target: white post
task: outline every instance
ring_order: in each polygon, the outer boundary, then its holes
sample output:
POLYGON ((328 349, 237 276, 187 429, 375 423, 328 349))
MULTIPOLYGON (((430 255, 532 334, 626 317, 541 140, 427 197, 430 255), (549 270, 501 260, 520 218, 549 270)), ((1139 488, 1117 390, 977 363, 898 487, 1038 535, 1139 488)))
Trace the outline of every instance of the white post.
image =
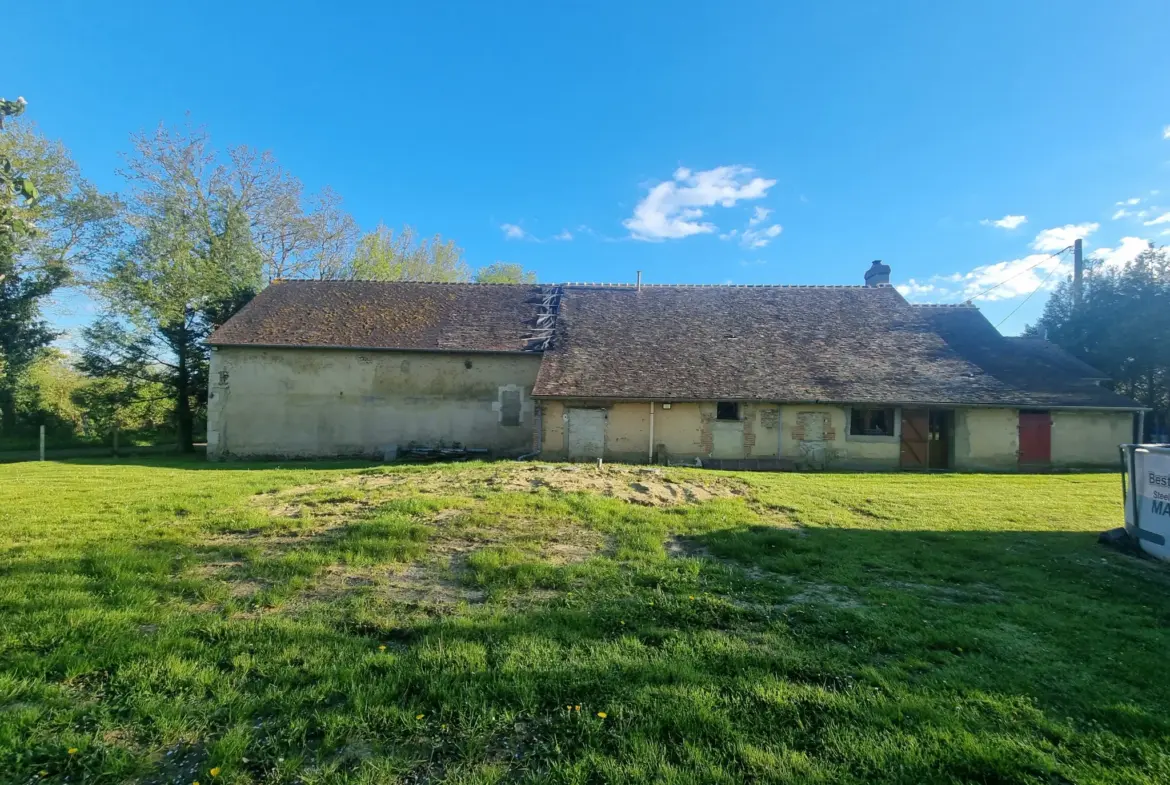
POLYGON ((649 405, 649 437, 648 460, 652 464, 654 460, 654 414, 655 410, 653 401, 651 401, 649 405))
POLYGON ((39 429, 39 460, 44 463, 45 460, 45 426, 42 424, 39 429))

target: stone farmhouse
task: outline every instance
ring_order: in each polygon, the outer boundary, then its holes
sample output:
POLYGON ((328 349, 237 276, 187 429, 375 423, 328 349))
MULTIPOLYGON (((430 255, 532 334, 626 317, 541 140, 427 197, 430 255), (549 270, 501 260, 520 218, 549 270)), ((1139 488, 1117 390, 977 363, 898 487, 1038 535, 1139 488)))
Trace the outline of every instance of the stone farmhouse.
POLYGON ((716 286, 608 284, 537 285, 289 280, 272 284, 212 335, 207 447, 210 458, 363 456, 381 458, 418 446, 464 447, 496 457, 684 463, 723 468, 790 469, 794 468, 1007 470, 1113 466, 1119 443, 1132 441, 1141 406, 1103 387, 1101 374, 1045 340, 1002 336, 974 306, 909 304, 888 282, 889 267, 874 262, 863 286, 716 286))

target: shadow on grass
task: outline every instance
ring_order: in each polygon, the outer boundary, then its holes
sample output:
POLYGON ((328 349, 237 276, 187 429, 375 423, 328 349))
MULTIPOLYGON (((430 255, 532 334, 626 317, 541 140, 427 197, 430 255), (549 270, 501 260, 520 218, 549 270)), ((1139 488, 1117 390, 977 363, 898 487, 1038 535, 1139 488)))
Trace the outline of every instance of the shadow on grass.
POLYGON ((7 639, 0 653, 0 703, 51 708, 53 712, 0 711, 0 763, 21 782, 41 769, 63 774, 60 749, 73 745, 123 779, 187 762, 261 780, 282 766, 311 780, 402 778, 411 782, 506 781, 758 782, 1158 782, 1170 775, 1167 680, 1149 678, 1170 644, 1170 573, 1165 566, 1104 551, 1081 532, 908 531, 744 526, 679 538, 688 556, 564 566, 558 585, 572 588, 538 598, 504 591, 483 607, 409 606, 361 589, 295 609, 243 615, 195 604, 200 583, 181 576, 200 552, 166 540, 144 547, 93 546, 71 560, 14 559, 0 570, 0 609, 7 639), (174 738, 201 739, 196 745, 164 748, 174 738))

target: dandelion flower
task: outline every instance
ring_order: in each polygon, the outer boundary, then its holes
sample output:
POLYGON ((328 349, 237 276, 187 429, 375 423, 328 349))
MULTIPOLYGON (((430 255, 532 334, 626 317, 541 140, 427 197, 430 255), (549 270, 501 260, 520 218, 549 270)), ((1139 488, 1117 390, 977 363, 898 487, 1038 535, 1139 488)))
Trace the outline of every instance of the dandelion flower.
POLYGON ((576 705, 575 707, 575 711, 579 712, 581 709, 581 705, 576 705))
POLYGON ((220 767, 212 767, 209 772, 212 777, 218 777, 221 771, 220 767))
POLYGON ((422 713, 420 713, 416 715, 416 720, 420 720, 424 718, 425 715, 422 713))
POLYGON ((38 773, 41 778, 48 776, 48 774, 47 770, 42 770, 38 773))
POLYGON ((690 595, 689 598, 689 599, 693 601, 695 599, 694 595, 690 595))
POLYGON ((76 747, 72 747, 67 749, 67 754, 71 756, 77 754, 79 750, 76 747))
POLYGON ((384 651, 388 648, 384 645, 380 645, 378 648, 379 651, 384 651))
POLYGON ((597 716, 602 719, 604 719, 607 717, 607 713, 602 711, 598 711, 600 712, 597 712, 597 716))

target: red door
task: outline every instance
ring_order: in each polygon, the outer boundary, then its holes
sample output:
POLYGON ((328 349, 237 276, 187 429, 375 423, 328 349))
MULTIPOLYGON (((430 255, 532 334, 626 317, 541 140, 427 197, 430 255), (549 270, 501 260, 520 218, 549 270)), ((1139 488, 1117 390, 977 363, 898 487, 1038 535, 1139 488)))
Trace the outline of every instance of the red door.
POLYGON ((929 467, 929 415, 926 409, 902 409, 901 447, 901 467, 911 469, 925 469, 929 467))
POLYGON ((1033 466, 1046 465, 1051 462, 1051 419, 1048 411, 1034 412, 1021 411, 1019 415, 1019 464, 1033 466))

